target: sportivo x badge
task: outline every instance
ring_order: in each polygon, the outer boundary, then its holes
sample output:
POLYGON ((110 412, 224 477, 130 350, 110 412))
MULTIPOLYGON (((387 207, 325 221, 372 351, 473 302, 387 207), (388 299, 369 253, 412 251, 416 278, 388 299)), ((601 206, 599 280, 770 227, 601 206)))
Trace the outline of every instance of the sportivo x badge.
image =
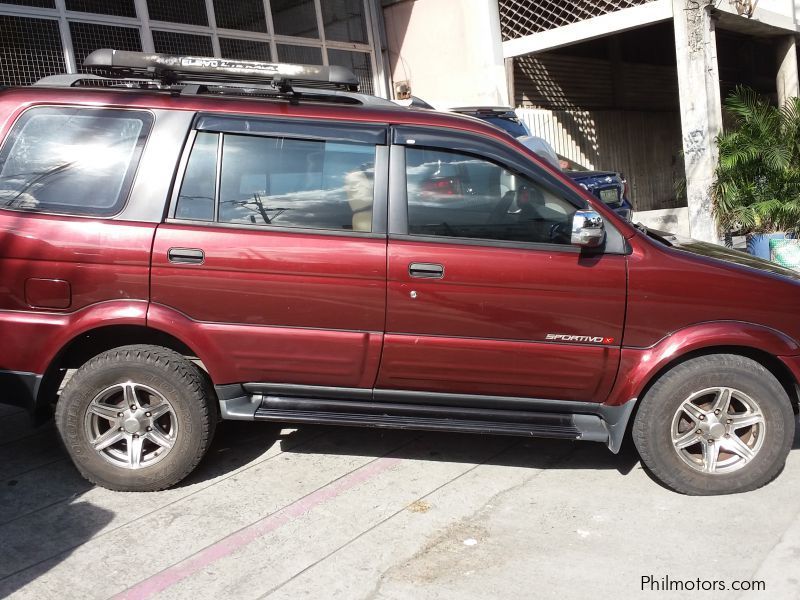
POLYGON ((546 335, 546 340, 550 341, 598 344, 614 344, 614 337, 591 336, 587 336, 564 334, 557 334, 551 333, 546 335))

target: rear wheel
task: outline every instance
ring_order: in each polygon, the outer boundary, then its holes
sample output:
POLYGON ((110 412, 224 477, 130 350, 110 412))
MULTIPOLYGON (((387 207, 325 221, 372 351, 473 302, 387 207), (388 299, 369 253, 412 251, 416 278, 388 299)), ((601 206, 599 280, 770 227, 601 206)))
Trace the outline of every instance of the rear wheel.
POLYGON ((69 453, 78 469, 89 481, 110 489, 122 491, 155 491, 174 485, 192 471, 205 453, 212 439, 216 421, 216 412, 213 406, 214 393, 197 367, 176 352, 156 346, 137 345, 118 348, 95 357, 80 368, 64 388, 57 405, 56 423, 69 453))
POLYGON ((794 439, 795 417, 786 391, 772 374, 758 362, 738 355, 710 355, 689 360, 670 370, 657 381, 643 398, 633 426, 634 441, 645 465, 658 480, 678 492, 695 495, 727 494, 753 490, 771 481, 782 469, 794 439))

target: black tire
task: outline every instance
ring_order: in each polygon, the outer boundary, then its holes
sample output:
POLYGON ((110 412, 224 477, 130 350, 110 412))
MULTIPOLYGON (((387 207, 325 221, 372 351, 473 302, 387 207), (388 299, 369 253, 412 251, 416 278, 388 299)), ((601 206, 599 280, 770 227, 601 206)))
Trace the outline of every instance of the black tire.
MULTIPOLYGON (((673 490, 687 495, 712 495, 745 492, 759 488, 773 480, 782 469, 794 440, 795 418, 788 395, 774 375, 758 362, 739 355, 717 354, 690 359, 676 366, 660 377, 642 399, 632 430, 633 439, 645 466, 656 479, 673 490), (699 413, 695 422, 681 408, 692 395, 715 387, 732 389, 731 413, 735 412, 735 405, 743 406, 737 396, 755 404, 761 413, 762 425, 727 432, 715 440, 710 432, 701 431, 700 427, 712 421, 714 396, 704 405, 705 396, 697 395, 702 410, 709 409, 708 416, 699 413), (755 450, 755 456, 744 461, 737 453, 719 449, 717 456, 736 463, 736 469, 730 472, 701 472, 700 468, 710 471, 711 467, 701 464, 694 467, 684 457, 696 452, 704 458, 709 447, 722 449, 732 435, 739 435, 742 430, 755 450), (691 436, 694 428, 700 443, 681 450, 677 450, 682 435, 691 436), (689 425, 674 425, 688 421, 689 425), (673 436, 679 442, 674 445, 673 436)), ((721 422, 733 422, 736 415, 725 412, 721 422)))
MULTIPOLYGON (((110 350, 93 358, 76 371, 61 393, 56 409, 56 424, 67 450, 80 473, 92 483, 115 491, 157 491, 170 487, 183 479, 196 467, 206 452, 212 440, 217 420, 214 391, 198 367, 176 352, 162 347, 147 345, 130 345, 110 350), (89 409, 97 405, 99 395, 131 381, 135 382, 134 395, 144 394, 144 404, 135 403, 143 424, 153 425, 146 430, 161 429, 161 424, 144 420, 150 397, 145 389, 155 391, 170 409, 164 416, 174 438, 161 449, 148 440, 139 443, 148 444, 137 456, 155 456, 150 465, 144 462, 126 468, 109 457, 111 452, 133 454, 129 441, 121 440, 103 452, 94 449, 88 423, 105 423, 105 431, 119 430, 121 435, 128 435, 127 427, 137 419, 125 421, 125 429, 114 427, 111 420, 96 417, 89 409)), ((148 433, 137 434, 130 432, 131 437, 148 438, 148 433)), ((112 398, 125 398, 123 390, 112 398)), ((120 410, 127 409, 127 401, 119 405, 120 410)), ((121 419, 115 425, 124 424, 121 419)))

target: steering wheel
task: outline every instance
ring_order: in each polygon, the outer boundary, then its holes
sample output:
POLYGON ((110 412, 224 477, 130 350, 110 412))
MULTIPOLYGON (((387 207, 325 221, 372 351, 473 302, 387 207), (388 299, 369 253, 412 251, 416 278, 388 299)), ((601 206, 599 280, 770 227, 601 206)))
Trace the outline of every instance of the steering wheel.
POLYGON ((560 244, 570 244, 572 235, 571 226, 569 221, 555 222, 550 226, 549 235, 550 242, 560 244))
POLYGON ((486 225, 491 225, 501 223, 503 222, 503 218, 508 214, 509 209, 514 201, 515 197, 515 192, 512 190, 508 190, 501 198, 489 213, 485 222, 486 225))

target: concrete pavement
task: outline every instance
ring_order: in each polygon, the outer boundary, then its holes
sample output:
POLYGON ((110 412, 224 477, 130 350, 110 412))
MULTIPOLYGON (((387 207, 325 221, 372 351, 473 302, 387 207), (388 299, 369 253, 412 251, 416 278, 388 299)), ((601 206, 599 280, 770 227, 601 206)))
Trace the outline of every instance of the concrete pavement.
POLYGON ((0 405, 0 595, 23 599, 70 598, 254 598, 429 599, 512 598, 800 598, 800 502, 800 438, 780 479, 759 491, 733 496, 694 499, 672 493, 648 478, 630 449, 615 457, 599 444, 426 433, 308 427, 293 430, 252 423, 223 423, 210 454, 190 478, 174 489, 152 494, 120 494, 93 487, 79 477, 60 447, 52 425, 32 431, 20 410, 0 405), (644 575, 664 584, 664 578, 699 585, 716 582, 716 592, 641 590, 644 575), (728 589, 737 580, 764 580, 765 591, 742 593, 728 589))

